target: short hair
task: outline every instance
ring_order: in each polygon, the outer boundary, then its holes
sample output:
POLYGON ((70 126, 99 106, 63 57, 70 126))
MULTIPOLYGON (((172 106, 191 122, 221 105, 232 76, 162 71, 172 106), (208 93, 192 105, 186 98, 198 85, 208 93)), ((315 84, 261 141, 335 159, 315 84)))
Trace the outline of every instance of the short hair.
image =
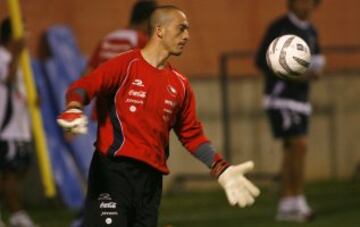
POLYGON ((149 19, 153 11, 156 9, 157 5, 156 1, 152 0, 138 0, 133 7, 131 14, 130 20, 130 24, 139 24, 149 19))
POLYGON ((149 25, 150 34, 152 34, 155 28, 160 21, 159 20, 159 13, 163 11, 163 12, 175 10, 176 11, 181 11, 182 13, 182 9, 179 8, 173 5, 162 5, 164 6, 160 6, 155 9, 150 18, 149 25))
MULTIPOLYGON (((321 1, 322 0, 311 0, 313 1, 313 5, 316 7, 320 5, 321 1)), ((288 3, 288 7, 290 7, 293 2, 294 1, 296 0, 288 0, 287 3, 288 3)))
POLYGON ((5 45, 9 43, 12 37, 12 31, 11 22, 9 17, 7 17, 1 22, 0 35, 0 44, 1 44, 5 45))
POLYGON ((321 0, 312 0, 314 1, 314 5, 317 6, 321 3, 321 0))

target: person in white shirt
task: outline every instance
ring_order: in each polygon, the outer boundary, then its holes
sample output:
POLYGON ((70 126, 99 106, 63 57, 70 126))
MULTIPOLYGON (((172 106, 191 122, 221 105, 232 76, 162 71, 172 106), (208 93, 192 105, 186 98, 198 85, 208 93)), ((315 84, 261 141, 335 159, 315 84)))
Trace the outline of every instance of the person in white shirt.
MULTIPOLYGON (((14 227, 34 227, 35 225, 23 208, 21 197, 21 183, 30 165, 32 149, 30 122, 27 106, 27 100, 22 75, 19 69, 19 59, 22 51, 25 45, 24 39, 18 39, 16 40, 12 38, 12 30, 9 18, 5 18, 1 23, 0 38, 0 177, 0 187, 2 202, 10 213, 9 226, 14 227)), ((0 227, 6 226, 0 219, 0 227)))

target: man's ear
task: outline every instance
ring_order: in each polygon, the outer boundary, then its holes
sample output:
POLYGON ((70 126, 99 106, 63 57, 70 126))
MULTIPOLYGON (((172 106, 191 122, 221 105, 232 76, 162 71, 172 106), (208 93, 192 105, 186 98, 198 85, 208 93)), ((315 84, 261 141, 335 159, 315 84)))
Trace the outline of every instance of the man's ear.
POLYGON ((159 25, 155 27, 155 30, 157 37, 162 38, 164 34, 164 28, 161 26, 159 25))

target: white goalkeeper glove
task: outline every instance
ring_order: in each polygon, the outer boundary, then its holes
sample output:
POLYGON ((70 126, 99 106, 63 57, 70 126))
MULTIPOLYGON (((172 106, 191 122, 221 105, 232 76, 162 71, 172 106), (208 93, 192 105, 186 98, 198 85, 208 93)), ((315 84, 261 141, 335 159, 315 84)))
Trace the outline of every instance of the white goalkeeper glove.
POLYGON ((237 165, 231 165, 229 166, 226 162, 222 160, 219 164, 218 170, 214 171, 220 173, 217 179, 220 184, 224 189, 228 200, 231 205, 237 205, 243 208, 244 207, 252 205, 254 202, 256 197, 260 194, 260 190, 243 175, 253 169, 254 165, 253 161, 248 161, 244 163, 237 165))
POLYGON ((74 108, 70 108, 62 113, 57 117, 57 121, 60 126, 67 132, 69 132, 75 134, 85 134, 87 133, 87 129, 88 121, 86 116, 84 115, 82 110, 74 108))

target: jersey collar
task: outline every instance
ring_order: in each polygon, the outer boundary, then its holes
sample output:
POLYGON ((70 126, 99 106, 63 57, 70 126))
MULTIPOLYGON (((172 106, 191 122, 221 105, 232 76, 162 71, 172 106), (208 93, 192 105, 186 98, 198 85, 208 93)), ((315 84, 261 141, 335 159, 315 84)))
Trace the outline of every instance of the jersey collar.
POLYGON ((299 19, 293 12, 289 12, 288 15, 289 20, 296 26, 301 29, 308 29, 310 26, 310 22, 308 21, 304 21, 299 19))

